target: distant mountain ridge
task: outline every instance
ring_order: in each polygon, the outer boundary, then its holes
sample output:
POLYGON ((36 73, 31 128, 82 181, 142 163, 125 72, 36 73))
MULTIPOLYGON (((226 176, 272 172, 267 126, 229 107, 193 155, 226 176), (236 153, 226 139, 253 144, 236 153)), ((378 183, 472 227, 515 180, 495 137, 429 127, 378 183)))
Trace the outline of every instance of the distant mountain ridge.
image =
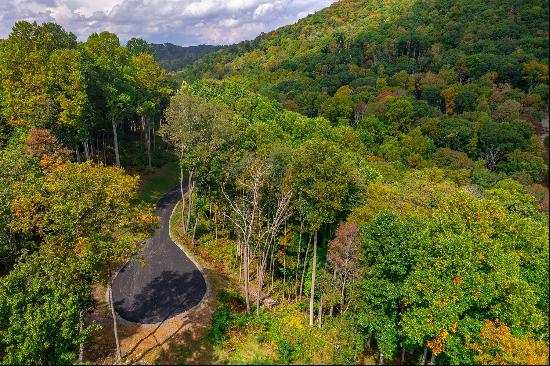
POLYGON ((202 45, 182 47, 171 43, 157 44, 152 43, 151 45, 155 51, 155 57, 160 66, 169 71, 176 71, 194 62, 200 58, 208 54, 217 51, 224 46, 202 45))

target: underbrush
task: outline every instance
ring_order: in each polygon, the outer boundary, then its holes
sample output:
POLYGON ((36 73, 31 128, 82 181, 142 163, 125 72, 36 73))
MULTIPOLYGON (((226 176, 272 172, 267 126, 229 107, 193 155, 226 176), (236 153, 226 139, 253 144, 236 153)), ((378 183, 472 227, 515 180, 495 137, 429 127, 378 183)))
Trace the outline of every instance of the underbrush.
POLYGON ((219 300, 220 304, 213 317, 212 325, 209 334, 211 341, 215 343, 215 352, 220 363, 229 364, 354 364, 362 351, 362 339, 349 322, 343 317, 328 319, 321 330, 316 326, 310 327, 305 313, 301 312, 296 304, 285 302, 271 309, 261 309, 259 313, 245 314, 243 298, 221 291, 219 300))

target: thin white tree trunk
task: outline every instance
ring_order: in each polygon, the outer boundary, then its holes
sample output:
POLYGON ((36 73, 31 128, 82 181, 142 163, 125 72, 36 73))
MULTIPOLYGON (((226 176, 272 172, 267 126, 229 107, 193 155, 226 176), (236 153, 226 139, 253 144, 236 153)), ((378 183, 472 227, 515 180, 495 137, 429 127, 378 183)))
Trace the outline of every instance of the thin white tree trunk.
POLYGON ((300 263, 301 251, 301 244, 303 227, 303 223, 301 220, 300 224, 300 228, 299 239, 297 255, 297 261, 295 275, 295 299, 298 300, 299 294, 299 290, 300 288, 298 280, 299 276, 300 263))
POLYGON ((313 258, 312 269, 311 291, 310 294, 310 326, 311 328, 314 324, 314 307, 315 285, 316 266, 317 252, 317 231, 315 231, 314 238, 313 258))
POLYGON ((109 302, 110 304, 113 321, 113 330, 115 338, 116 350, 115 357, 118 363, 119 360, 120 362, 121 356, 121 352, 118 334, 117 318, 114 306, 112 295, 112 277, 113 276, 109 275, 109 302))
POLYGON ((115 158, 116 166, 120 167, 120 161, 119 150, 118 141, 117 128, 116 123, 114 117, 112 117, 112 121, 113 137, 114 142, 115 158))
POLYGON ((249 281, 249 247, 248 242, 245 242, 245 246, 244 251, 245 251, 244 266, 244 279, 245 293, 245 297, 247 313, 250 314, 250 302, 249 281))
POLYGON ((344 273, 343 281, 342 285, 341 294, 341 307, 340 311, 343 312, 344 308, 345 294, 345 287, 347 279, 347 273, 344 273))
POLYGON ((192 242, 193 246, 195 243, 195 238, 196 230, 198 223, 199 216, 198 211, 195 218, 194 228, 193 226, 192 242))
POLYGON ((264 252, 262 255, 262 259, 258 265, 258 286, 257 290, 256 307, 257 314, 259 314, 260 305, 261 297, 261 292, 263 285, 264 265, 266 255, 264 252))
POLYGON ((83 142, 83 144, 86 160, 91 160, 90 151, 89 145, 87 140, 83 142))
MULTIPOLYGON (((283 302, 285 299, 285 295, 286 277, 286 255, 283 248, 283 281, 282 292, 282 296, 283 302)), ((292 295, 289 295, 289 301, 291 296, 292 295)))
POLYGON ((103 162, 106 166, 107 165, 106 154, 106 148, 105 137, 105 133, 103 133, 102 137, 103 157, 103 162))
POLYGON ((148 160, 148 164, 149 168, 152 168, 151 146, 151 135, 149 122, 144 114, 142 114, 141 117, 142 121, 142 125, 144 129, 144 133, 146 149, 147 153, 148 160))
POLYGON ((193 184, 192 177, 193 179, 193 170, 189 170, 188 185, 188 207, 187 218, 186 227, 189 228, 190 226, 192 206, 192 202, 193 184))
MULTIPOLYGON (((84 360, 84 342, 81 342, 79 345, 79 363, 82 364, 84 360)), ((80 321, 79 329, 81 335, 82 331, 83 333, 83 328, 84 324, 83 319, 83 313, 81 310, 79 313, 80 321)))
POLYGON ((184 185, 183 181, 184 181, 183 164, 181 160, 182 160, 183 156, 183 147, 181 147, 180 158, 180 182, 181 204, 181 223, 183 232, 186 233, 185 216, 185 196, 184 185))
POLYGON ((435 365, 435 354, 433 353, 433 349, 432 352, 431 359, 429 364, 431 365, 435 365))
POLYGON ((308 240, 308 244, 306 248, 306 252, 305 254, 303 267, 300 284, 299 294, 300 300, 303 292, 303 286, 305 277, 305 273, 307 264, 308 254, 312 237, 311 234, 308 240))

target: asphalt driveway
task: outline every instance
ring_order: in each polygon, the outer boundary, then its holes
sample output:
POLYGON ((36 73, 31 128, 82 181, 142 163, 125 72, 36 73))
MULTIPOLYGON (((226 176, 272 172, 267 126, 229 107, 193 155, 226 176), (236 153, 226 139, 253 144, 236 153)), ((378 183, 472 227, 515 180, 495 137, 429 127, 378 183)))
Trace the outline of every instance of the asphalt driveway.
POLYGON ((122 268, 114 279, 112 285, 112 291, 114 306, 118 315, 124 319, 135 323, 148 324, 153 324, 161 322, 173 316, 188 310, 198 304, 206 293, 207 286, 204 277, 197 267, 177 245, 169 237, 169 222, 170 216, 175 206, 181 197, 180 190, 176 188, 162 197, 158 202, 155 213, 160 216, 160 225, 153 235, 146 243, 141 254, 142 261, 133 259, 122 268))

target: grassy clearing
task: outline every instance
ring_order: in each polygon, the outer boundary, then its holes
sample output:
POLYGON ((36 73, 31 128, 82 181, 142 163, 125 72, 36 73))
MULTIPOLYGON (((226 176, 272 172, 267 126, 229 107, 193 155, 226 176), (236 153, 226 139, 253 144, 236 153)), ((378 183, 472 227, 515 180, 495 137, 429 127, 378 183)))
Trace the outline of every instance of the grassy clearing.
POLYGON ((168 192, 179 184, 179 176, 180 178, 179 166, 177 162, 169 162, 150 173, 142 175, 140 190, 138 196, 138 200, 148 203, 154 204, 166 193, 168 192))

